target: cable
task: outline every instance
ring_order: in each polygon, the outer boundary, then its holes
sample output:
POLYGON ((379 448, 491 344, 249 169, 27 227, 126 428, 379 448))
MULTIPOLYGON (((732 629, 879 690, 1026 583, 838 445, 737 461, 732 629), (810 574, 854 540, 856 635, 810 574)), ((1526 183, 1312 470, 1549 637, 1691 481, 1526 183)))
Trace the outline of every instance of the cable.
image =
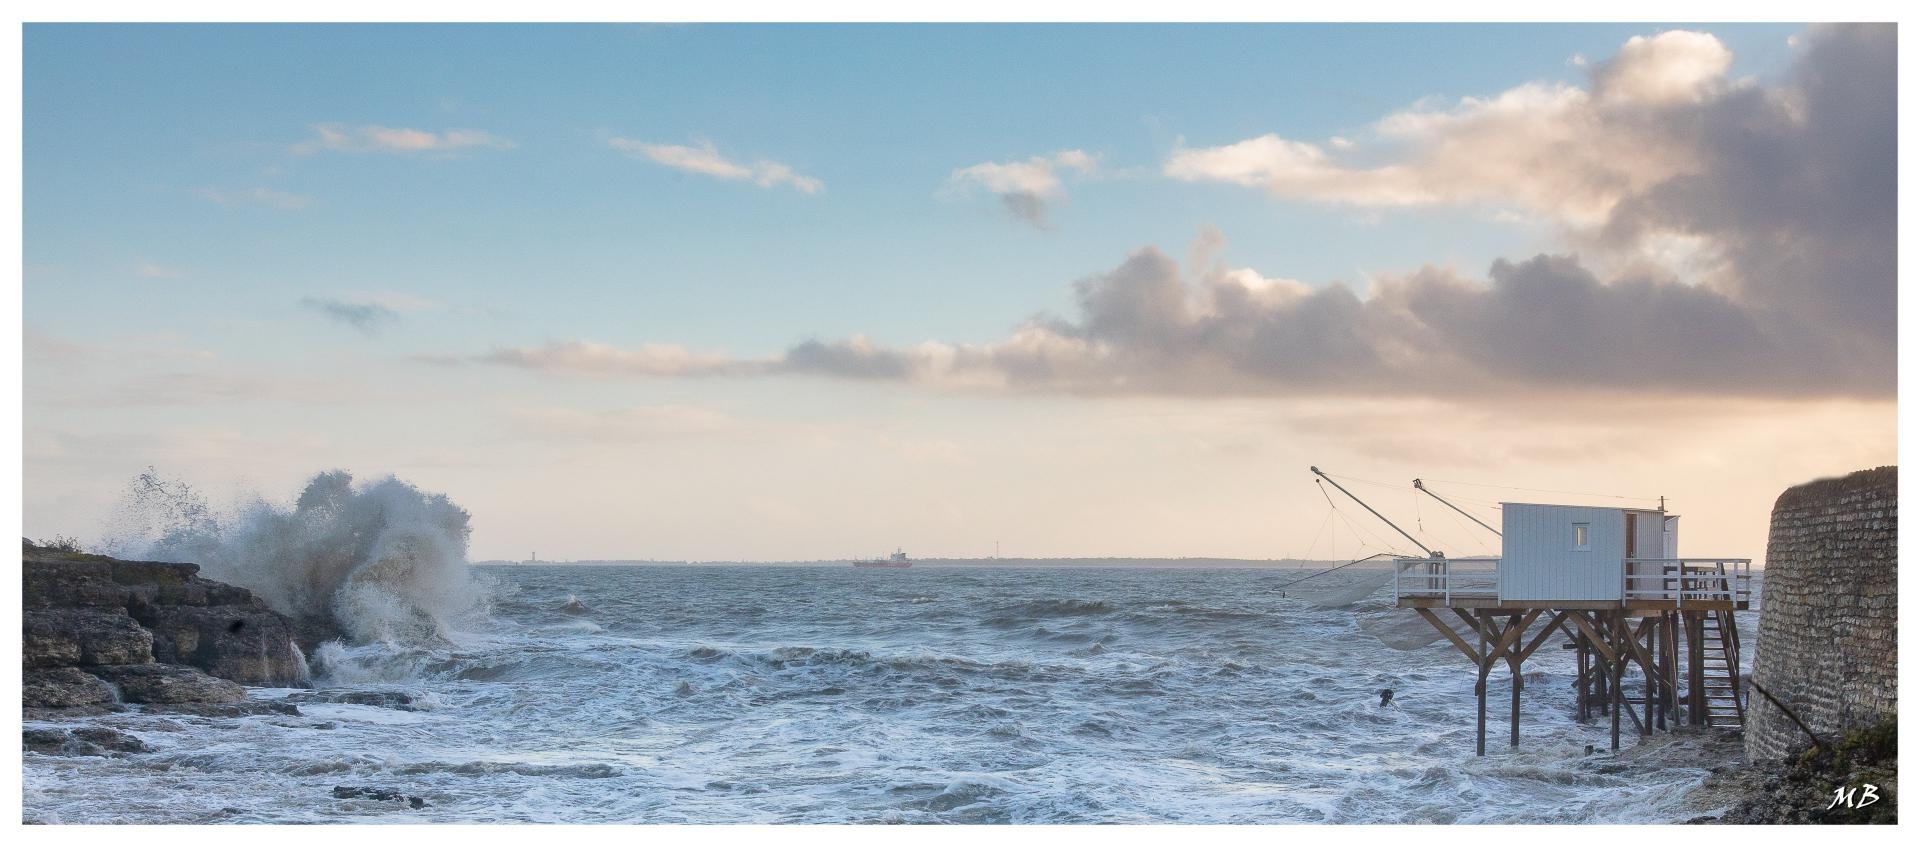
POLYGON ((1658 497, 1645 497, 1548 489, 1529 488, 1523 487, 1444 480, 1431 480, 1446 484, 1523 491, 1528 491, 1625 500, 1658 500, 1658 497))

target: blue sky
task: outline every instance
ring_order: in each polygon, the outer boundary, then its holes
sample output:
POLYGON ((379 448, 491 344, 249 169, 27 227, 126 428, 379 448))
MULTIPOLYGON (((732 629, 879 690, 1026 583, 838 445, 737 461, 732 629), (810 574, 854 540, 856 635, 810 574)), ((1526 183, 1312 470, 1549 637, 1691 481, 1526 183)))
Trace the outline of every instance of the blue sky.
MULTIPOLYGON (((1347 204, 1164 173, 1176 150, 1221 147, 1268 134, 1326 145, 1335 137, 1363 139, 1358 161, 1392 161, 1401 151, 1363 142, 1382 118, 1411 110, 1440 112, 1529 83, 1587 88, 1598 62, 1673 25, 1395 26, 695 26, 277 27, 30 25, 25 32, 25 329, 75 370, 28 362, 28 475, 70 480, 28 508, 29 533, 95 522, 119 481, 156 460, 196 479, 283 491, 302 474, 336 465, 424 480, 470 504, 495 500, 477 487, 568 484, 536 473, 571 445, 515 443, 513 415, 665 413, 669 430, 722 419, 791 432, 868 416, 899 426, 904 441, 967 457, 982 477, 1088 478, 1079 472, 981 460, 1032 432, 1110 427, 1140 410, 1064 395, 963 395, 795 377, 586 381, 443 362, 579 340, 627 350, 660 343, 749 361, 778 356, 800 341, 865 337, 884 347, 995 344, 1038 312, 1074 316, 1073 286, 1149 246, 1181 261, 1203 227, 1220 230, 1226 263, 1318 287, 1339 283, 1363 293, 1374 278, 1434 265, 1480 280, 1496 259, 1592 249, 1564 218, 1494 203, 1347 204), (989 191, 954 183, 955 170, 1071 150, 1094 157, 1092 173, 1066 172, 1043 229, 1006 214, 989 191), (825 186, 812 192, 679 170, 617 148, 616 141, 712 148, 731 163, 776 162, 825 186), (323 126, 482 133, 482 142, 443 151, 332 150, 317 141, 323 126), (161 385, 185 372, 198 379, 194 402, 144 402, 130 384, 161 385), (361 332, 315 303, 379 304, 382 322, 361 332), (231 429, 236 442, 188 449, 150 435, 231 429), (528 458, 464 477, 432 470, 505 452, 528 458), (85 412, 87 399, 119 396, 130 408, 114 423, 85 412)), ((1785 85, 1799 25, 1704 26, 1733 59, 1714 79, 1785 85)), ((607 536, 576 555, 772 555, 778 540, 748 550, 684 540, 659 543, 639 532, 607 536)), ((1192 544, 1175 537, 1092 552, 1282 553, 1252 536, 1214 545, 1219 529, 1200 521, 1192 544)), ((524 506, 502 497, 475 541, 497 555, 539 540, 540 528, 498 515, 524 506)), ((746 480, 752 449, 709 446, 719 463, 681 471, 746 480)), ((849 464, 838 455, 790 468, 789 489, 849 464)), ((1057 554, 1089 546, 1089 536, 1064 534, 1033 546, 1057 554)), ((833 539, 795 535, 793 555, 830 554, 833 539)), ((1270 398, 1254 414, 1295 415, 1306 398, 1270 398)), ((1178 400, 1160 397, 1154 414, 1186 415, 1178 400)))
MULTIPOLYGON (((513 315, 496 326, 423 327, 394 342, 438 350, 451 341, 515 343, 582 334, 610 342, 659 338, 746 354, 770 353, 805 336, 862 333, 899 344, 934 338, 987 341, 1037 309, 1064 309, 1067 283, 1146 243, 1178 253, 1204 224, 1226 233, 1235 261, 1316 284, 1441 261, 1479 272, 1496 256, 1538 247, 1538 232, 1445 209, 1374 218, 1222 187, 1169 184, 1152 173, 1180 137, 1202 146, 1269 132, 1305 139, 1355 133, 1380 116, 1425 99, 1487 94, 1522 80, 1578 80, 1572 55, 1602 56, 1650 26, 1539 27, 579 27, 387 28, 311 27, 31 28, 27 44, 27 261, 64 281, 28 289, 30 316, 113 318, 78 306, 125 284, 129 270, 147 262, 192 273, 191 298, 174 289, 125 319, 208 320, 208 300, 267 319, 285 315, 305 293, 392 289, 513 315), (1110 168, 1146 171, 1082 183, 1050 232, 1025 231, 984 200, 939 196, 953 168, 1068 148, 1097 152, 1110 168), (316 122, 486 130, 517 146, 438 159, 288 154, 316 122), (704 137, 734 157, 778 159, 826 181, 818 196, 721 183, 627 159, 605 144, 610 135, 683 145, 704 137), (298 213, 211 204, 193 192, 265 188, 311 199, 298 213)), ((1792 27, 1715 27, 1748 74, 1778 72, 1792 27)))

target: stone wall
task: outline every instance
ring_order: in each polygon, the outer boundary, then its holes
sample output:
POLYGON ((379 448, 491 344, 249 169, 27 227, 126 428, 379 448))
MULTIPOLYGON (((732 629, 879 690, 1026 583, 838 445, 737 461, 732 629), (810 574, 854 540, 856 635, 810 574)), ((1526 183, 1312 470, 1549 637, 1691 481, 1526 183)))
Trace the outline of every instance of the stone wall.
MULTIPOLYGON (((1897 468, 1888 466, 1795 486, 1778 497, 1772 514, 1753 679, 1788 706, 1828 743, 1836 743, 1844 732, 1895 718, 1897 703, 1896 575, 1897 559, 1897 468)), ((1756 692, 1750 692, 1745 741, 1748 762, 1773 762, 1808 746, 1808 739, 1782 711, 1756 692)))

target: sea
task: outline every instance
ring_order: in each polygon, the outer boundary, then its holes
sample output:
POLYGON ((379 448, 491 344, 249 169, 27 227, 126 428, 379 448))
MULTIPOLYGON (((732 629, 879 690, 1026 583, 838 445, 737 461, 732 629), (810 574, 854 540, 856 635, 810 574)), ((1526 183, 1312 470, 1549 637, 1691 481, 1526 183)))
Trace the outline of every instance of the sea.
MULTIPOLYGON (((1449 643, 1407 637, 1425 625, 1392 604, 1381 573, 1352 568, 1304 582, 1294 568, 1028 567, 979 563, 886 570, 830 566, 489 566, 470 569, 484 603, 428 642, 333 643, 315 652, 313 689, 253 689, 252 698, 293 702, 301 713, 204 718, 143 710, 26 727, 105 725, 139 737, 152 751, 114 757, 24 756, 23 819, 43 823, 1401 823, 1605 823, 1678 821, 1702 813, 1686 799, 1711 769, 1737 760, 1738 742, 1699 731, 1625 737, 1626 750, 1610 753, 1607 722, 1574 719, 1573 655, 1552 638, 1525 666, 1521 747, 1507 746, 1505 668, 1491 678, 1488 755, 1476 758, 1473 666, 1449 643)), ((1755 618, 1740 615, 1750 645, 1755 618)))

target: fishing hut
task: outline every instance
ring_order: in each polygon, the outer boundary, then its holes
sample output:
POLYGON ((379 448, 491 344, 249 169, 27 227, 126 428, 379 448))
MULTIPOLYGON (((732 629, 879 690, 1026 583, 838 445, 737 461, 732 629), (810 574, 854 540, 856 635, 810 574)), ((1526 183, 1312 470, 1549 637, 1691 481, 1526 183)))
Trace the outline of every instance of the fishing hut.
POLYGON ((1652 509, 1502 502, 1497 529, 1414 481, 1414 488, 1473 520, 1500 539, 1499 556, 1451 557, 1429 548, 1315 467, 1317 474, 1423 550, 1423 555, 1395 557, 1392 582, 1396 606, 1415 610, 1457 648, 1475 669, 1478 704, 1477 754, 1486 751, 1489 674, 1504 661, 1511 677, 1510 746, 1519 747, 1523 663, 1558 634, 1576 655, 1576 709, 1582 721, 1601 714, 1611 719, 1611 749, 1619 750, 1624 719, 1642 737, 1682 725, 1739 729, 1744 724, 1739 635, 1733 614, 1751 603, 1751 559, 1728 557, 1684 557, 1679 554, 1679 516, 1652 509))

